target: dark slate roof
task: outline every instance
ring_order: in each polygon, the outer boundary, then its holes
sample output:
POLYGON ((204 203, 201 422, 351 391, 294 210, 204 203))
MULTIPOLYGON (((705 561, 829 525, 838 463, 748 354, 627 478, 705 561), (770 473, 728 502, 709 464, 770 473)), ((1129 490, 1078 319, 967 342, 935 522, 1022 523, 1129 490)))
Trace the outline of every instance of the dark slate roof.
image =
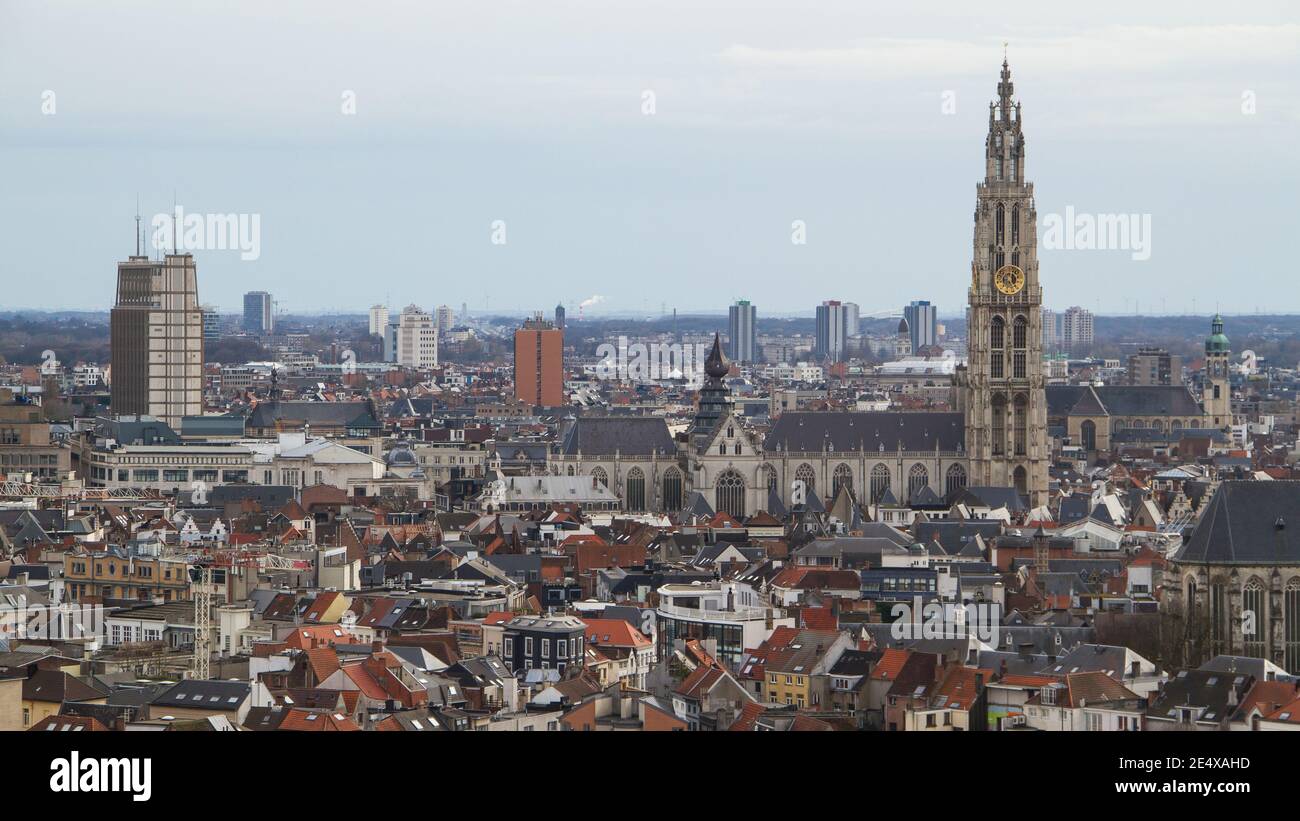
POLYGON ((278 510, 296 497, 293 486, 229 484, 214 487, 209 490, 208 504, 214 507, 221 508, 230 503, 251 499, 257 502, 266 511, 278 510))
POLYGON ((379 428, 380 424, 365 401, 330 402, 294 401, 270 401, 257 404, 246 424, 250 428, 274 428, 279 423, 289 423, 293 425, 308 424, 326 426, 342 426, 354 428, 379 428))
POLYGON ((240 437, 244 435, 246 418, 239 414, 221 414, 217 415, 186 416, 181 418, 181 432, 185 437, 226 436, 240 437))
POLYGON ((6 581, 13 581, 17 579, 20 574, 27 574, 29 581, 46 580, 50 580, 50 571, 48 566, 41 564, 23 564, 15 563, 10 566, 5 577, 6 581))
POLYGON ((1050 385, 1045 387, 1045 395, 1049 417, 1060 417, 1072 415, 1103 416, 1107 413, 1091 385, 1050 385))
POLYGON ((409 397, 397 400, 390 405, 386 413, 387 419, 394 419, 424 417, 430 417, 435 410, 434 397, 409 397))
POLYGON ((918 492, 911 497, 910 504, 914 508, 919 507, 942 508, 946 505, 928 485, 923 485, 918 492))
POLYGON ((937 540, 949 555, 959 555, 978 534, 987 542, 1002 533, 1002 522, 998 520, 966 520, 956 519, 950 520, 933 519, 915 522, 912 536, 919 542, 928 544, 937 540))
POLYGON ((1124 385, 1096 386, 1059 385, 1045 387, 1049 416, 1087 415, 1092 416, 1200 416, 1202 409, 1184 385, 1160 386, 1128 386, 1124 385))
POLYGON ((683 512, 704 517, 713 517, 714 511, 703 495, 698 491, 692 491, 686 501, 683 512))
POLYGON ((1072 673, 1100 671, 1112 677, 1123 677, 1129 673, 1126 666, 1127 648, 1122 646, 1085 643, 1077 646, 1053 663, 1046 665, 1040 672, 1046 675, 1064 675, 1072 673))
POLYGON ((622 456, 641 455, 650 455, 657 450, 662 454, 669 455, 675 452, 675 445, 664 418, 659 417, 578 417, 565 431, 560 448, 561 454, 574 455, 580 451, 584 456, 612 454, 617 450, 622 456))
POLYGON ((180 438, 172 427, 161 420, 149 417, 131 416, 123 416, 115 418, 101 418, 96 421, 96 434, 101 437, 110 438, 123 445, 170 445, 179 444, 180 438))
POLYGON ((1300 564, 1300 481, 1277 480, 1273 481, 1224 481, 1208 502, 1189 539, 1175 557, 1175 561, 1190 563, 1266 565, 1278 564, 1293 565, 1300 564))
POLYGON ((778 519, 783 519, 789 514, 778 493, 774 487, 769 489, 767 505, 767 512, 778 519))
POLYGON ((820 452, 829 444, 835 452, 857 451, 880 452, 882 445, 885 451, 934 451, 955 452, 964 449, 964 418, 962 413, 907 412, 827 412, 789 411, 782 414, 765 439, 764 446, 765 451, 820 452))
POLYGON ((1200 416, 1202 411, 1199 405, 1186 387, 1182 385, 1162 386, 1100 386, 1093 389, 1111 416, 1200 416))
POLYGON ((974 486, 966 486, 953 500, 954 504, 959 503, 978 506, 986 506, 994 509, 1004 506, 1010 513, 1027 512, 1028 508, 1020 494, 1012 487, 974 486))
POLYGON ((1180 707, 1194 707, 1194 721, 1220 724, 1230 717, 1240 699, 1248 690, 1253 681, 1249 675, 1202 670, 1187 670, 1170 679, 1159 692, 1153 695, 1146 713, 1149 719, 1177 720, 1180 707), (1230 701, 1230 692, 1237 690, 1237 698, 1234 703, 1230 701))
POLYGON ((1089 514, 1090 497, 1082 494, 1075 494, 1061 498, 1058 515, 1058 522, 1062 525, 1087 518, 1089 514))
POLYGON ((152 702, 155 707, 187 707, 220 711, 233 710, 248 697, 252 689, 248 682, 211 679, 207 680, 188 679, 177 683, 161 694, 152 702))

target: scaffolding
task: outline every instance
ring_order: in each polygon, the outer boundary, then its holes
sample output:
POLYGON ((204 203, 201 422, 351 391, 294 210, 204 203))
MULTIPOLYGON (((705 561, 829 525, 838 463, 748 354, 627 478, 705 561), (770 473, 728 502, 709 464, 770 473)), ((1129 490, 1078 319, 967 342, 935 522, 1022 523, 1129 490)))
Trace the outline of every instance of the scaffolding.
POLYGON ((191 573, 191 594, 195 607, 194 630, 194 648, 190 674, 191 679, 206 680, 210 678, 211 638, 212 579, 212 568, 207 566, 194 567, 191 573))

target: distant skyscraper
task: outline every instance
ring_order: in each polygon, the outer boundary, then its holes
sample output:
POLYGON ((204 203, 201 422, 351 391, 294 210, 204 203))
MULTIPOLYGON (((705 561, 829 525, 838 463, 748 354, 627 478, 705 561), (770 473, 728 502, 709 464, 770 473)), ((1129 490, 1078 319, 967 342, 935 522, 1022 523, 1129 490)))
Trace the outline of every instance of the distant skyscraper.
POLYGON ((1058 346, 1060 342, 1058 315, 1054 312, 1047 308, 1043 308, 1041 313, 1042 321, 1042 343, 1045 348, 1050 348, 1058 346))
POLYGON ((389 323, 389 310, 386 305, 376 304, 369 309, 369 334, 373 336, 384 336, 385 330, 389 323))
POLYGON ((272 295, 264 291, 255 291, 244 294, 243 313, 243 327, 246 332, 256 334, 263 335, 272 333, 274 326, 272 295))
POLYGON ((454 325, 455 317, 453 309, 446 305, 441 305, 436 309, 435 318, 437 331, 441 334, 450 331, 454 325))
POLYGON ((144 256, 133 256, 118 265, 117 297, 110 321, 112 375, 111 408, 115 415, 149 415, 178 428, 182 416, 202 414, 204 344, 203 339, 203 312, 198 301, 196 268, 193 257, 188 254, 168 254, 159 262, 144 256))
POLYGON ((203 324, 203 337, 205 341, 215 340, 219 339, 220 334, 219 323, 219 313, 216 306, 210 305, 202 306, 203 324))
POLYGON ((858 315, 858 306, 854 303, 844 303, 831 299, 816 308, 816 335, 814 352, 820 357, 827 358, 834 362, 843 361, 846 357, 849 337, 857 335, 858 315))
POLYGON ((937 322, 937 308, 928 301, 912 301, 904 310, 904 316, 909 326, 911 348, 913 352, 918 352, 924 347, 938 345, 937 322))
POLYGON ((538 314, 516 330, 514 338, 514 367, 515 399, 533 406, 556 407, 564 405, 563 332, 538 314))
POLYGON ((733 361, 750 363, 754 362, 757 349, 756 334, 756 308, 747 300, 741 300, 729 307, 729 356, 733 361))
POLYGON ((412 304, 404 308, 396 324, 394 345, 395 361, 402 366, 417 369, 435 368, 438 364, 438 336, 433 317, 427 312, 412 304))
POLYGON ((1094 318, 1092 312, 1077 306, 1073 306, 1065 311, 1061 316, 1059 324, 1062 344, 1071 347, 1084 347, 1091 346, 1094 341, 1094 318))
POLYGON ((557 304, 555 311, 555 317, 554 324, 556 328, 562 331, 566 328, 566 311, 562 304, 557 304))

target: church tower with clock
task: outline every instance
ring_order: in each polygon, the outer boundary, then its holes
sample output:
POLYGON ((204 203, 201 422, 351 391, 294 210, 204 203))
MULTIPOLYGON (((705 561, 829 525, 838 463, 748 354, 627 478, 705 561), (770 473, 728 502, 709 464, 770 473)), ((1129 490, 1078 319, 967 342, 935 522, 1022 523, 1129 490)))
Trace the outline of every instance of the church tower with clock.
POLYGON ((968 297, 968 363, 964 386, 965 440, 971 485, 1015 487, 1035 507, 1047 502, 1048 449, 1042 347, 1042 295, 1038 274, 1035 209, 1032 183, 1026 182, 1025 153, 1020 104, 1012 101, 1013 89, 1009 67, 1004 58, 996 102, 990 104, 984 181, 977 185, 971 284, 968 297))

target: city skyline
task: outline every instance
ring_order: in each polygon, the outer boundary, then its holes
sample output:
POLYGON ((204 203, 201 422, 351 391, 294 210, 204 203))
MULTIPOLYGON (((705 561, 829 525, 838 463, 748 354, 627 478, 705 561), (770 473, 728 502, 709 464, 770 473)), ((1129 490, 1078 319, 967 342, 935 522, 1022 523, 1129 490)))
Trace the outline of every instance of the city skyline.
MULTIPOLYGON (((6 8, 0 29, 27 34, 0 51, 0 68, 23 67, 34 86, 0 88, 1 168, 12 182, 0 195, 0 220, 27 241, 12 247, 12 270, 50 268, 48 249, 76 224, 79 241, 62 250, 52 273, 74 286, 50 293, 38 278, 18 277, 2 307, 90 309, 111 303, 111 264, 132 250, 137 201, 146 221, 173 211, 258 217, 257 250, 194 250, 205 272, 204 301, 228 310, 247 290, 270 290, 289 311, 365 310, 380 294, 360 292, 355 272, 362 270, 399 304, 462 304, 482 314, 541 275, 565 279, 565 305, 602 295, 590 314, 648 314, 665 302, 683 311, 720 310, 740 296, 774 306, 793 282, 870 307, 900 305, 919 297, 959 305, 968 265, 965 230, 970 184, 961 172, 975 161, 988 98, 983 80, 1008 48, 1013 63, 1030 78, 1019 92, 1032 109, 1041 232, 1048 243, 1048 217, 1149 217, 1148 250, 1083 250, 1066 239, 1040 253, 1051 280, 1043 301, 1059 310, 1076 303, 1098 314, 1169 313, 1251 312, 1260 300, 1250 292, 1285 282, 1298 101, 1294 81, 1300 26, 1283 11, 1192 14, 1175 7, 1124 26, 1073 27, 1043 11, 1035 27, 987 23, 963 8, 923 37, 914 13, 855 11, 847 34, 824 23, 790 35, 770 13, 739 24, 716 7, 699 10, 699 28, 665 55, 655 19, 592 19, 602 32, 646 23, 612 74, 604 71, 611 56, 562 32, 570 10, 543 24, 525 12, 476 56, 442 41, 481 22, 472 11, 448 13, 444 32, 429 34, 425 12, 405 11, 420 43, 440 46, 407 56, 420 71, 378 72, 365 61, 383 50, 385 29, 338 14, 321 16, 320 41, 363 56, 335 67, 304 56, 304 67, 264 84, 218 46, 229 22, 210 14, 197 61, 186 54, 192 93, 172 99, 147 68, 173 49, 149 35, 148 6, 102 18, 93 7, 61 37, 43 36, 61 17, 6 8), (541 24, 572 56, 525 65, 509 55, 517 30, 541 24), (421 270, 406 272, 410 247, 434 247, 421 270), (101 60, 107 43, 151 56, 101 60), (455 60, 498 67, 476 80, 455 60), (1250 236, 1248 243, 1209 242, 1214 235, 1250 236), (1239 288, 1222 288, 1224 270, 1234 270, 1239 288), (86 59, 98 70, 73 72, 86 59)), ((242 20, 253 44, 276 36, 276 12, 242 20)), ((1300 311, 1283 295, 1274 310, 1300 311)), ((506 305, 523 316, 540 305, 506 305)))

